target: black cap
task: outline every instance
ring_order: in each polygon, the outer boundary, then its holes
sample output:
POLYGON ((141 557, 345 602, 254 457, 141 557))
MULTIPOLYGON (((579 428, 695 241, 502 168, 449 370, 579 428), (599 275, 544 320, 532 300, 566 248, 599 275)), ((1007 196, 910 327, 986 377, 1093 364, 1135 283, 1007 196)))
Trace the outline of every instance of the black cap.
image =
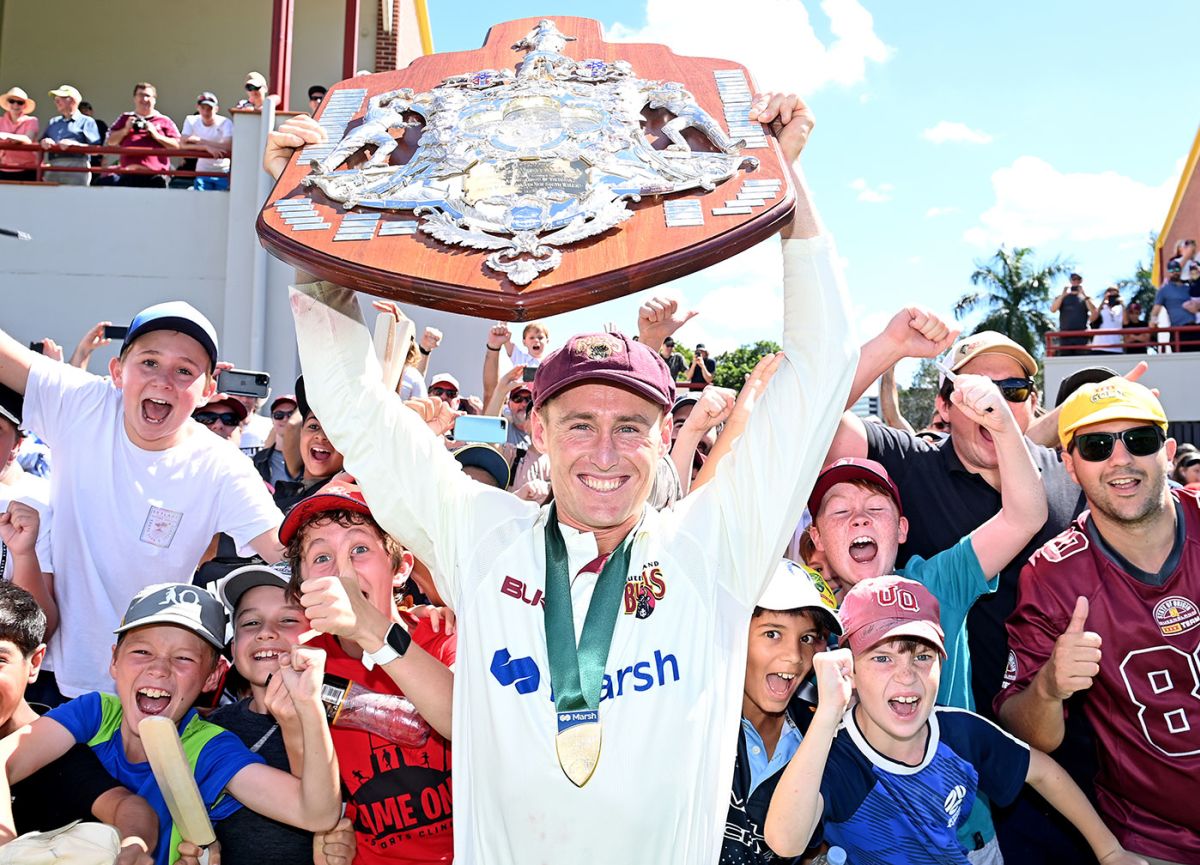
POLYGON ((3 385, 0 385, 0 415, 7 419, 20 429, 22 424, 23 408, 23 395, 3 385))
POLYGON ((295 391, 297 406, 300 412, 301 421, 312 411, 306 397, 303 375, 300 375, 295 382, 295 391))
POLYGON ((313 85, 308 88, 308 97, 310 100, 317 97, 318 95, 322 98, 326 95, 328 91, 326 87, 321 85, 313 85))
POLYGON ((473 466, 481 468, 488 472, 496 482, 498 489, 507 489, 511 478, 511 469, 505 457, 495 448, 486 444, 476 443, 467 445, 455 451, 454 456, 462 466, 473 466))
POLYGON ((1061 383, 1056 396, 1055 407, 1059 406, 1078 389, 1086 384, 1099 383, 1118 376, 1116 372, 1106 367, 1099 366, 1080 369, 1066 377, 1061 383))

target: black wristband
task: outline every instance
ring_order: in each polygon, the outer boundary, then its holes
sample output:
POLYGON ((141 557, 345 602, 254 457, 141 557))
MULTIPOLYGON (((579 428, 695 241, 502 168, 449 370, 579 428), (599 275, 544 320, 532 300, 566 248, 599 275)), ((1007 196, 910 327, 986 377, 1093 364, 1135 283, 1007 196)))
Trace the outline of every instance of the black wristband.
POLYGON ((426 350, 423 346, 418 346, 418 349, 421 355, 428 356, 431 354, 431 350, 426 350))
POLYGON ((493 347, 489 345, 485 347, 488 349, 486 350, 491 351, 498 352, 500 351, 500 347, 493 347))

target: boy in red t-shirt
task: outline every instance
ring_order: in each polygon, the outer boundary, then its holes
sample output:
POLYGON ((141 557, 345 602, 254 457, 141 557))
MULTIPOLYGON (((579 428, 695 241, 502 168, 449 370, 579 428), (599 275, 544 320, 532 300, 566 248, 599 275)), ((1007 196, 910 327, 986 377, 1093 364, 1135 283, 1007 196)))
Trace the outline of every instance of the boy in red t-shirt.
POLYGON ((434 731, 421 747, 405 747, 369 733, 334 726, 332 734, 358 846, 356 863, 417 863, 450 862, 453 856, 450 734, 455 637, 437 632, 435 621, 399 612, 392 597, 395 589, 407 582, 414 558, 377 525, 354 478, 343 471, 316 493, 293 506, 279 531, 293 572, 291 591, 297 596, 318 636, 309 644, 327 651, 326 671, 379 693, 402 694, 412 702, 434 731))

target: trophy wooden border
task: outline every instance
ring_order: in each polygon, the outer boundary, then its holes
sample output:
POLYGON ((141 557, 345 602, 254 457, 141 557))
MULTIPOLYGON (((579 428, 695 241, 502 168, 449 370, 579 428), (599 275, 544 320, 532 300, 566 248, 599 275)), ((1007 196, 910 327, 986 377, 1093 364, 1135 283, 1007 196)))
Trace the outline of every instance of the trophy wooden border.
MULTIPOLYGON (((632 218, 600 235, 562 248, 562 264, 521 287, 483 265, 488 252, 447 245, 422 232, 353 243, 335 242, 336 224, 345 211, 315 187, 303 187, 299 181, 310 172, 294 155, 255 221, 261 244, 273 255, 319 278, 380 297, 461 314, 520 322, 577 309, 670 281, 715 264, 770 237, 791 219, 796 199, 778 142, 767 132, 764 146, 741 151, 760 163, 708 192, 699 190, 645 198, 629 205, 632 218), (275 202, 303 196, 335 227, 319 232, 289 230, 275 202), (775 197, 746 213, 713 215, 733 201, 744 180, 779 182, 775 197), (703 212, 703 225, 667 226, 663 202, 697 200, 703 212)), ((626 60, 639 78, 680 81, 712 116, 722 119, 724 112, 714 70, 740 70, 753 93, 753 80, 745 67, 731 61, 680 56, 661 45, 603 42, 598 21, 560 15, 552 19, 563 33, 575 37, 562 52, 574 59, 626 60)), ((347 79, 333 86, 317 117, 321 117, 336 91, 365 87, 370 95, 402 87, 431 89, 448 77, 485 69, 514 68, 525 55, 511 48, 541 19, 527 18, 492 26, 481 49, 420 57, 403 70, 347 79)), ((391 159, 403 163, 415 149, 420 129, 409 129, 391 159)), ((671 116, 662 110, 648 114, 647 132, 654 135, 671 116)), ((713 149, 703 135, 689 128, 683 133, 695 150, 713 149)), ((381 212, 380 223, 417 220, 411 212, 381 212)), ((352 119, 351 126, 364 114, 365 106, 352 119)))

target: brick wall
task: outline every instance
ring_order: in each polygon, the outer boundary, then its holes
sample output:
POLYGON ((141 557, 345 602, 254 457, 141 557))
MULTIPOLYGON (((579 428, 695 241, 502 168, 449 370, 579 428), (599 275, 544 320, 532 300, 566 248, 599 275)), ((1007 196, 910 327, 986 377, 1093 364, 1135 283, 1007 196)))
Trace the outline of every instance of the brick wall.
POLYGON ((401 22, 401 0, 375 0, 375 12, 377 19, 374 72, 381 72, 394 70, 398 68, 397 58, 399 37, 401 22), (390 3, 392 7, 392 31, 389 35, 384 29, 383 3, 390 3))

